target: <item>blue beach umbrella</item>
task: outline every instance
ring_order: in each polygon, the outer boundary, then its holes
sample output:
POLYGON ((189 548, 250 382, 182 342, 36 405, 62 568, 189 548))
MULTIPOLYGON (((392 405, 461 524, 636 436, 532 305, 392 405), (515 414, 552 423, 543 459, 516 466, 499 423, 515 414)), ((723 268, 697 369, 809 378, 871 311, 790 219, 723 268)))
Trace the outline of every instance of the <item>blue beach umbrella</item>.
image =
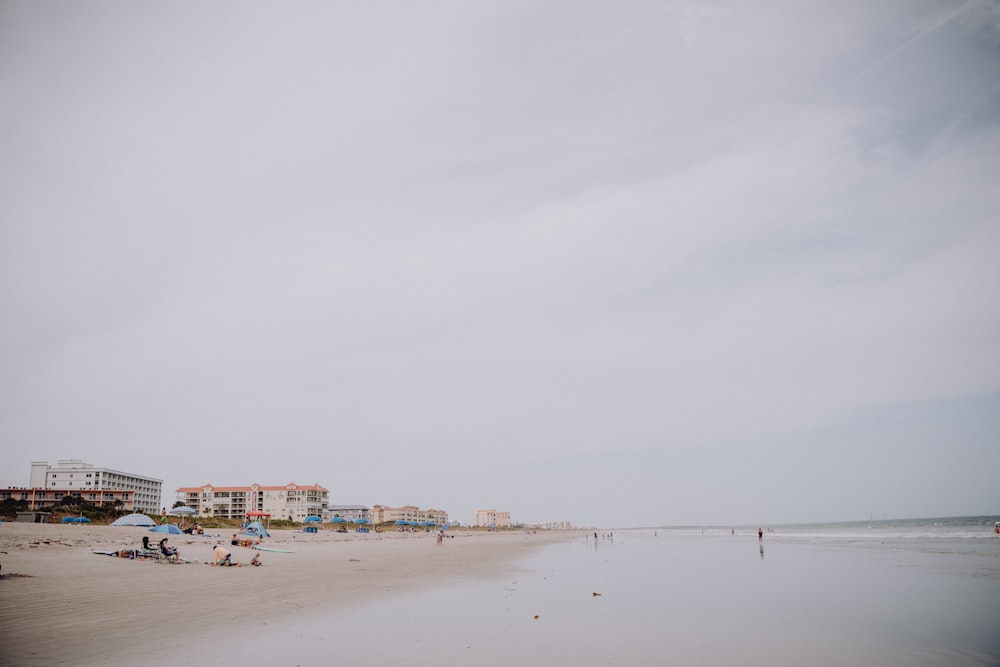
POLYGON ((329 521, 332 523, 345 523, 348 521, 342 517, 337 516, 333 518, 329 521))
POLYGON ((308 523, 315 522, 320 522, 322 521, 321 517, 317 516, 307 516, 304 521, 308 523))
POLYGON ((181 530, 176 526, 172 524, 166 523, 168 524, 161 524, 155 527, 151 528, 149 532, 172 534, 183 534, 181 530))
POLYGON ((369 520, 365 518, 360 518, 353 520, 354 525, 355 524, 368 524, 369 520))

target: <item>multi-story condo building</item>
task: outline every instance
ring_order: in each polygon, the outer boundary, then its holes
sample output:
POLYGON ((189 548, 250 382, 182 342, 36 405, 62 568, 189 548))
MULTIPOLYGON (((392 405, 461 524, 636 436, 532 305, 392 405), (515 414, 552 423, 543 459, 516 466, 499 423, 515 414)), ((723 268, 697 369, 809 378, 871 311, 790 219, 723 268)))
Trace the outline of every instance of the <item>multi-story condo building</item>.
POLYGON ((90 463, 75 459, 59 460, 54 467, 43 461, 32 462, 28 489, 0 489, 0 500, 10 498, 27 500, 34 510, 58 504, 66 495, 76 497, 96 505, 115 505, 126 510, 154 514, 160 511, 162 499, 162 480, 107 468, 99 468, 90 463))
POLYGON ((374 524, 393 523, 400 520, 415 522, 432 521, 437 524, 447 523, 448 519, 447 512, 443 510, 431 509, 422 510, 415 506, 410 505, 399 507, 391 507, 379 505, 373 505, 371 512, 371 519, 374 524))
POLYGON ((567 531, 575 529, 572 523, 567 521, 545 521, 526 525, 526 528, 529 528, 545 530, 567 531))
POLYGON ((494 509, 489 509, 485 510, 477 509, 475 512, 473 525, 484 527, 494 527, 498 528, 511 526, 510 515, 508 511, 498 511, 494 509))
POLYGON ((266 512, 276 519, 288 519, 302 522, 307 516, 319 516, 326 521, 329 517, 329 490, 319 485, 299 485, 292 483, 281 486, 266 486, 255 483, 247 486, 214 486, 209 484, 199 487, 183 487, 176 490, 176 500, 196 510, 199 516, 225 518, 244 518, 248 512, 266 512))

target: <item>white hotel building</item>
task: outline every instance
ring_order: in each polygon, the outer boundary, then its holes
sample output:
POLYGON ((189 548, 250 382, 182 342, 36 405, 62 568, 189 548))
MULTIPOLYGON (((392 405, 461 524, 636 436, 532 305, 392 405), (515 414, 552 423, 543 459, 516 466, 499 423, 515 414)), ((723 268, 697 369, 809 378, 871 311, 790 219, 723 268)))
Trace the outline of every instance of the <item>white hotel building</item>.
POLYGON ((161 512, 162 492, 162 480, 106 468, 97 468, 92 464, 76 459, 58 460, 56 466, 51 466, 45 461, 32 462, 29 488, 38 489, 57 490, 63 495, 72 495, 100 505, 106 495, 120 497, 119 493, 102 494, 102 491, 112 492, 130 491, 133 496, 126 501, 125 507, 131 511, 152 514, 161 512))

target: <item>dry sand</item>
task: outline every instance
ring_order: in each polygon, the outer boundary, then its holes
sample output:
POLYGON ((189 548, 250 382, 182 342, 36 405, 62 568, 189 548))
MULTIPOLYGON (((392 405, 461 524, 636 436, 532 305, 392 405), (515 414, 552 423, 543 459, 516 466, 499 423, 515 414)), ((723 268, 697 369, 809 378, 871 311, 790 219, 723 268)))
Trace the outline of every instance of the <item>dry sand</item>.
POLYGON ((236 636, 254 628, 265 630, 269 621, 324 609, 345 609, 441 583, 500 578, 517 569, 517 561, 543 545, 573 537, 575 533, 490 533, 451 531, 440 547, 430 533, 355 533, 275 531, 263 546, 294 550, 290 554, 262 552, 262 567, 245 566, 257 551, 229 545, 231 530, 217 537, 170 535, 170 543, 179 548, 184 563, 172 564, 97 555, 92 550, 112 550, 140 543, 148 529, 100 526, 9 523, 0 524, 0 665, 89 665, 127 662, 179 641, 193 643, 229 632, 236 636), (213 546, 219 542, 231 550, 237 567, 211 566, 213 546))

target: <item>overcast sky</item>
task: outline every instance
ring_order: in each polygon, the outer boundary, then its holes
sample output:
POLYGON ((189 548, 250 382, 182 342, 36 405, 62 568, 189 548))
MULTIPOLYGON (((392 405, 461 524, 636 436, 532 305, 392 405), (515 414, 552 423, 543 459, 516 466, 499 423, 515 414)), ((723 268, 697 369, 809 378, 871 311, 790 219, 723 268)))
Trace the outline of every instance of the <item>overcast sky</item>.
POLYGON ((1000 507, 1000 6, 996 2, 465 2, 1 2, 0 5, 0 485, 27 485, 31 461, 71 458, 163 479, 167 505, 178 486, 320 483, 336 504, 416 504, 469 522, 476 508, 508 510, 515 521, 568 520, 581 525, 750 524, 997 513, 1000 507))

